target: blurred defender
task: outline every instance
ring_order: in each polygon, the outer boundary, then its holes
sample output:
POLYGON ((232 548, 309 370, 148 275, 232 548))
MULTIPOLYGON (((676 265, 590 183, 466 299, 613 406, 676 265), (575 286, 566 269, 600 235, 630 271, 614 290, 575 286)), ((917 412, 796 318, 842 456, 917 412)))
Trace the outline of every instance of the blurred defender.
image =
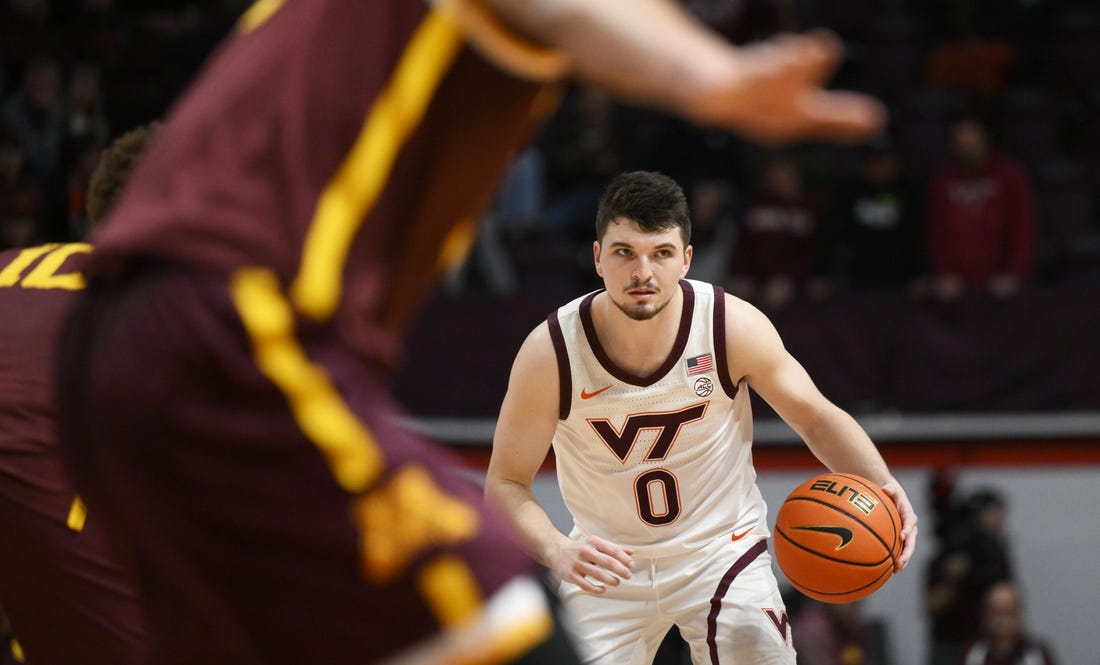
MULTIPOLYGON (((36 665, 143 663, 148 641, 132 571, 104 541, 98 514, 88 517, 63 464, 56 436, 57 415, 53 403, 53 358, 56 338, 66 315, 84 283, 78 270, 92 248, 83 242, 14 249, 0 254, 0 335, 0 605, 8 615, 27 661, 36 665)), ((87 208, 89 223, 96 226, 106 213, 147 143, 157 134, 158 124, 138 128, 117 139, 104 153, 91 178, 87 208)))
POLYGON ((502 662, 517 659, 568 664, 576 658, 556 638, 544 595, 532 581, 533 563, 512 544, 512 533, 436 448, 397 426, 385 376, 407 320, 447 259, 464 245, 512 150, 523 142, 539 112, 544 80, 571 73, 629 99, 656 103, 697 120, 777 139, 811 135, 856 138, 876 129, 882 114, 872 100, 818 89, 839 51, 828 37, 790 38, 746 51, 734 50, 671 4, 655 0, 595 3, 578 0, 443 2, 431 9, 416 1, 262 0, 253 6, 170 115, 163 135, 129 187, 87 267, 91 287, 76 309, 61 345, 65 448, 91 508, 111 517, 110 534, 138 563, 149 604, 157 663, 231 662, 238 663, 502 662))

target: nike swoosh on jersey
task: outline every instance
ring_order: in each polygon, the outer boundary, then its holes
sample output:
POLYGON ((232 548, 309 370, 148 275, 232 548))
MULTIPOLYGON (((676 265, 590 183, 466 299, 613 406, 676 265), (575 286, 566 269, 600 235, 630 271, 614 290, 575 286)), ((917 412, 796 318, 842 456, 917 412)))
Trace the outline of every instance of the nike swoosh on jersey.
POLYGON ((586 400, 594 397, 607 390, 612 387, 613 384, 596 390, 592 392, 587 392, 583 387, 580 395, 581 399, 586 400))
POLYGON ((853 538, 853 532, 848 527, 834 526, 793 526, 792 529, 797 530, 809 531, 833 534, 841 538, 841 543, 834 550, 840 550, 849 544, 853 538))
POLYGON ((754 527, 750 527, 746 529, 746 530, 739 534, 737 533, 731 533, 731 541, 735 541, 739 540, 753 531, 754 527))

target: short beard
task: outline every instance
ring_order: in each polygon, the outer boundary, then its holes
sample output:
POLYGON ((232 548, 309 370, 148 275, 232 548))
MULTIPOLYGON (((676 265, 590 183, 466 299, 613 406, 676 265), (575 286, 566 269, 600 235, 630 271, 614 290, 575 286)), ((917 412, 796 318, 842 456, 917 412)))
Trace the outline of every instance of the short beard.
MULTIPOLYGON (((627 316, 636 321, 645 321, 653 318, 666 308, 671 303, 672 297, 660 304, 646 304, 644 303, 626 304, 615 301, 612 297, 612 302, 627 316)), ((635 284, 630 288, 636 288, 635 284)))

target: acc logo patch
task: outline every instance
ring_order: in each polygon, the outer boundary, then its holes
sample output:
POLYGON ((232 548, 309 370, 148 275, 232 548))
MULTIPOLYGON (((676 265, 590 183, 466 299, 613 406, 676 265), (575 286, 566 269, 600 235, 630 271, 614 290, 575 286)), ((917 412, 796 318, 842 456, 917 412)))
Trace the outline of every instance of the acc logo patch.
POLYGON ((700 377, 695 381, 694 388, 697 395, 701 397, 706 397, 712 394, 714 387, 713 381, 706 377, 700 377))

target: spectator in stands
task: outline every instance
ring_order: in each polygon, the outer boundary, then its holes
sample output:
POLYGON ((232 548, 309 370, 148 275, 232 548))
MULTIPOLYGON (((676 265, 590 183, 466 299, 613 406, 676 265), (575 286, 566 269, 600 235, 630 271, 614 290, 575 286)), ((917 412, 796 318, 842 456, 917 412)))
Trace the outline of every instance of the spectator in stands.
POLYGON ((962 665, 1057 665, 1052 649, 1043 641, 1026 633, 1018 590, 1010 581, 1003 581, 992 585, 987 592, 984 600, 981 635, 966 652, 962 665))
POLYGON ((109 128, 104 107, 101 71, 93 62, 82 62, 73 67, 70 74, 66 102, 66 143, 81 145, 91 142, 95 144, 101 149, 105 146, 109 136, 109 128))
POLYGON ((982 619, 982 604, 987 592, 994 584, 1012 579, 1012 568, 1004 535, 1005 501, 997 492, 987 489, 975 492, 961 504, 946 502, 940 505, 957 507, 946 514, 937 517, 937 531, 941 533, 940 548, 929 566, 926 583, 925 606, 930 617, 932 640, 931 665, 956 665, 960 663, 966 647, 978 637, 982 619))
POLYGON ((8 83, 14 86, 18 81, 18 75, 36 54, 47 53, 57 53, 67 45, 56 33, 54 26, 57 13, 50 0, 13 0, 9 2, 0 2, 0 53, 9 69, 6 73, 10 76, 8 83))
POLYGON ((33 59, 24 70, 21 88, 6 100, 0 110, 0 124, 15 140, 25 154, 27 173, 45 186, 57 176, 65 132, 65 115, 62 92, 62 74, 58 62, 49 55, 33 59))
POLYGON ((24 247, 33 244, 41 239, 41 202, 37 188, 27 185, 21 188, 11 189, 0 194, 0 251, 12 248, 24 247))
POLYGON ((821 266, 821 237, 822 217, 819 206, 807 192, 800 166, 792 156, 776 155, 765 160, 758 189, 750 198, 740 218, 731 265, 730 292, 767 308, 782 307, 804 290, 821 266))
POLYGON ((25 156, 20 146, 13 136, 0 125, 0 192, 18 188, 28 181, 25 168, 25 156))
POLYGON ((998 298, 1008 298, 1015 295, 1032 274, 1036 260, 1037 226, 1034 196, 1030 179, 1024 167, 1014 158, 994 149, 985 124, 973 118, 963 118, 954 124, 952 130, 952 160, 935 173, 931 189, 927 223, 931 258, 937 281, 937 293, 944 300, 955 300, 967 290, 984 290, 998 298))
POLYGON ((690 278, 721 284, 727 281, 729 274, 729 250, 732 244, 735 224, 733 207, 735 195, 731 185, 726 178, 706 176, 695 179, 688 189, 688 203, 691 220, 694 251, 690 273, 690 278))
POLYGON ((884 625, 880 622, 867 620, 860 614, 861 602, 829 604, 812 601, 805 604, 801 610, 792 616, 792 632, 797 650, 797 665, 889 665, 890 661, 884 625))
POLYGON ((621 170, 619 129, 617 125, 617 107, 604 92, 582 86, 572 89, 558 113, 545 130, 540 145, 544 157, 548 190, 547 208, 545 214, 546 230, 552 235, 571 240, 589 237, 599 198, 607 181, 621 170))
POLYGON ((883 135, 864 146, 861 154, 858 180, 838 196, 829 225, 832 237, 829 253, 830 274, 860 289, 908 287, 910 292, 919 292, 919 279, 925 270, 923 225, 917 207, 917 199, 904 176, 901 158, 891 138, 883 135))

